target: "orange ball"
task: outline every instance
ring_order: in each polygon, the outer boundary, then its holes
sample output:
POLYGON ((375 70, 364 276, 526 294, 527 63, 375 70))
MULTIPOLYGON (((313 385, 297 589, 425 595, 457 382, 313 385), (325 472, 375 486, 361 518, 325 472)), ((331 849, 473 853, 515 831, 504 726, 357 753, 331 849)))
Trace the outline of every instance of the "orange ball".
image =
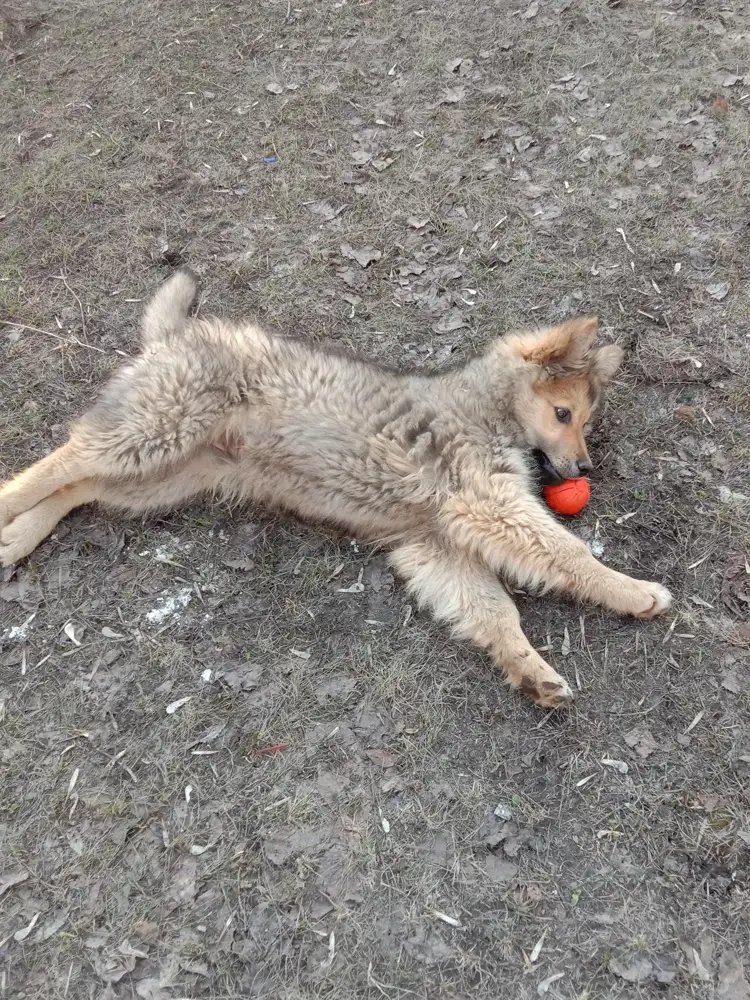
POLYGON ((545 499, 549 507, 557 513, 572 516, 581 512, 586 505, 590 497, 590 484, 586 478, 568 479, 558 485, 544 485, 544 492, 545 499))

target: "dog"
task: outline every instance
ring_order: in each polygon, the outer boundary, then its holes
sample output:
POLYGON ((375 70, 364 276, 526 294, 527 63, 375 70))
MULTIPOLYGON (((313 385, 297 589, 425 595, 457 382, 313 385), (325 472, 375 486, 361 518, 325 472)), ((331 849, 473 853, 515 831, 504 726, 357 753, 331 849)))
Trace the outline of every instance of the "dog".
POLYGON ((364 541, 389 546, 391 564, 418 603, 452 626, 455 635, 488 650, 510 685, 544 708, 562 708, 573 699, 569 684, 535 651, 522 631, 518 611, 501 578, 538 592, 553 589, 637 618, 650 618, 668 609, 672 596, 661 584, 634 579, 604 565, 541 504, 534 472, 534 453, 548 481, 581 476, 592 469, 585 438, 602 390, 623 360, 618 345, 595 347, 597 320, 580 317, 545 329, 502 336, 460 367, 432 375, 402 373, 268 333, 252 323, 189 316, 198 289, 192 273, 177 270, 158 290, 142 316, 142 353, 114 374, 91 409, 72 426, 68 442, 0 488, 0 564, 10 566, 30 553, 71 509, 95 501, 136 513, 168 508, 203 492, 252 501, 294 513, 303 520, 337 525, 364 541))

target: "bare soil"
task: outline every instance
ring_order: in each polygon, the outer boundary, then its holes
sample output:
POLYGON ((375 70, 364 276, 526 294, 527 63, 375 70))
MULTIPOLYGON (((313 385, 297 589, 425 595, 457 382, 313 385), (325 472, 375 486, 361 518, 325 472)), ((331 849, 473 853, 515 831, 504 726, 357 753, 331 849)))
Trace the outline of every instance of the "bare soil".
POLYGON ((0 475, 7 475, 51 450, 120 359, 136 349, 140 301, 182 261, 203 275, 203 310, 254 314, 272 328, 351 348, 388 363, 431 369, 460 358, 497 332, 583 312, 600 315, 604 336, 629 350, 594 434, 593 501, 572 526, 612 566, 666 582, 678 597, 673 615, 646 625, 549 598, 518 598, 531 639, 578 690, 569 715, 545 715, 506 690, 485 659, 413 608, 382 558, 351 539, 254 510, 203 504, 140 522, 93 509, 78 511, 29 560, 0 579, 0 996, 20 998, 387 998, 748 998, 750 794, 750 347, 749 302, 750 4, 736 0, 530 0, 272 0, 38 0, 0 9, 0 475))

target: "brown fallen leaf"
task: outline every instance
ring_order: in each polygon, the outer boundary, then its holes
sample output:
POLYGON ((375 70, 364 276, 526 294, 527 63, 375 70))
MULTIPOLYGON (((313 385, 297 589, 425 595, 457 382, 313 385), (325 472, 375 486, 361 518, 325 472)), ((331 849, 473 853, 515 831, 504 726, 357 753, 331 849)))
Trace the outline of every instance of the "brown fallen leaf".
POLYGON ((367 267, 373 262, 382 259, 382 252, 368 245, 356 250, 350 244, 342 244, 340 248, 342 256, 348 259, 356 261, 363 269, 367 267))
POLYGON ((716 1000, 750 1000, 750 987, 745 977, 742 961, 735 951, 731 949, 726 949, 720 954, 718 978, 716 988, 716 1000))
POLYGON ((651 755, 659 746, 651 733, 648 729, 637 726, 624 736, 625 743, 638 754, 641 758, 645 759, 651 755))
POLYGON ((498 136, 499 132, 499 128, 495 127, 488 127, 481 132, 477 139, 478 144, 490 141, 498 136))
POLYGON ((458 103, 466 97, 466 87, 460 86, 453 88, 446 88, 443 92, 440 102, 442 104, 454 104, 458 103))
POLYGON ((718 118, 724 118, 728 114, 729 108, 729 102, 723 95, 717 95, 712 104, 710 110, 713 115, 718 118))
POLYGON ((26 881, 29 877, 29 871, 17 870, 0 876, 0 898, 11 888, 26 881))
POLYGON ((661 955, 654 956, 650 959, 641 954, 635 954, 619 960, 615 958, 610 959, 609 970, 614 974, 628 982, 640 983, 652 980, 662 984, 670 984, 676 977, 678 970, 677 964, 671 956, 661 955))
POLYGON ((730 290, 730 283, 726 281, 709 284, 706 288, 707 293, 716 301, 721 301, 726 298, 730 290))
POLYGON ((518 866, 510 861, 507 861, 494 855, 490 855, 485 859, 484 866, 484 872, 488 879, 495 884, 501 885, 509 883, 515 878, 518 872, 518 866))
POLYGON ((739 694, 741 691, 741 687, 740 682, 734 669, 730 667, 723 669, 722 676, 721 687, 733 694, 739 694))

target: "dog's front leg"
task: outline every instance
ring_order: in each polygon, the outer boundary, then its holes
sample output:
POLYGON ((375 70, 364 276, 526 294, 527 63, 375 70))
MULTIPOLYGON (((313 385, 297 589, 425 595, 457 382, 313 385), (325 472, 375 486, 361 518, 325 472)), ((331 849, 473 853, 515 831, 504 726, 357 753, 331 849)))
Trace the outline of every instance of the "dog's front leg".
POLYGON ((491 653, 510 685, 544 708, 561 708, 572 700, 572 692, 566 681, 535 651, 522 631, 518 612, 510 596, 485 563, 463 552, 454 550, 434 539, 425 539, 400 546, 391 553, 391 562, 397 572, 406 580, 408 588, 420 604, 428 606, 437 619, 449 622, 458 637, 470 640, 491 653))
POLYGON ((669 590, 657 583, 635 579, 612 569, 596 560, 584 543, 556 522, 531 495, 518 491, 517 485, 508 483, 506 488, 500 483, 494 496, 480 496, 470 493, 456 496, 447 502, 440 514, 444 529, 454 545, 483 559, 494 572, 513 577, 525 586, 557 589, 578 598, 602 605, 619 613, 647 619, 663 612, 672 604, 669 590))

